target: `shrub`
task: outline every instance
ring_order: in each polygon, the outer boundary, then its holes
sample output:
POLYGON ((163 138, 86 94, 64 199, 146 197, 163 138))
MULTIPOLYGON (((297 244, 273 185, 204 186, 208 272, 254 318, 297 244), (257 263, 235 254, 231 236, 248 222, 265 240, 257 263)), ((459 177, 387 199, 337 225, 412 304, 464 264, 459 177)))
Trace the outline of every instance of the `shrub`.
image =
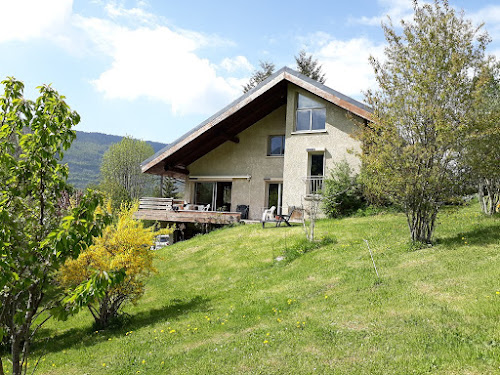
POLYGON ((154 253, 149 249, 157 232, 153 232, 153 228, 144 228, 143 223, 133 218, 133 213, 137 207, 122 205, 117 222, 105 228, 102 235, 95 240, 93 245, 81 253, 77 259, 71 259, 66 262, 60 272, 59 282, 66 288, 79 290, 81 285, 86 285, 102 275, 106 275, 121 271, 125 274, 117 283, 108 283, 104 292, 85 297, 85 303, 94 318, 98 328, 106 327, 118 318, 121 307, 128 302, 136 303, 144 292, 144 278, 150 273, 155 271, 153 264, 154 253))
POLYGON ((323 182, 323 203, 322 207, 323 211, 327 217, 331 218, 349 215, 355 212, 366 204, 363 195, 361 185, 358 181, 357 176, 349 165, 346 160, 337 163, 323 182))

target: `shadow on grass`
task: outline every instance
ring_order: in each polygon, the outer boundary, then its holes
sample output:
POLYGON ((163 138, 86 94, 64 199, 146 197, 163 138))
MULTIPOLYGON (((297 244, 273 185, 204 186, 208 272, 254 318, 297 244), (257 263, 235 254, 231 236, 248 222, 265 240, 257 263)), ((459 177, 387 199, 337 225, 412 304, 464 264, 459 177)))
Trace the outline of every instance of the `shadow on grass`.
POLYGON ((470 245, 482 245, 495 243, 500 241, 500 231, 498 226, 491 226, 487 227, 483 227, 476 230, 465 232, 460 233, 452 237, 440 238, 436 239, 436 244, 439 244, 447 246, 457 246, 466 245, 465 242, 470 245))
POLYGON ((172 304, 158 308, 140 312, 136 314, 129 316, 125 323, 121 326, 98 331, 94 331, 93 327, 69 329, 60 334, 53 335, 51 329, 44 329, 40 331, 39 338, 33 345, 33 355, 34 357, 51 352, 56 352, 76 346, 92 346, 100 342, 109 340, 114 337, 124 336, 125 332, 136 330, 148 325, 178 317, 189 312, 206 309, 207 304, 210 300, 200 296, 198 296, 187 301, 173 300, 172 304))

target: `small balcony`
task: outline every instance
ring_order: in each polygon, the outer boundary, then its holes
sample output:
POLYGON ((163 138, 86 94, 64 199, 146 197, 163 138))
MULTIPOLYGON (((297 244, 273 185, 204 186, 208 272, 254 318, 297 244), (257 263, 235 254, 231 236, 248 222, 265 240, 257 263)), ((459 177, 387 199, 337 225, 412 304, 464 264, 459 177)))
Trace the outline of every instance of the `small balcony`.
POLYGON ((305 183, 306 183, 306 196, 312 196, 321 195, 322 193, 323 186, 324 176, 320 175, 318 176, 308 176, 303 178, 305 183))

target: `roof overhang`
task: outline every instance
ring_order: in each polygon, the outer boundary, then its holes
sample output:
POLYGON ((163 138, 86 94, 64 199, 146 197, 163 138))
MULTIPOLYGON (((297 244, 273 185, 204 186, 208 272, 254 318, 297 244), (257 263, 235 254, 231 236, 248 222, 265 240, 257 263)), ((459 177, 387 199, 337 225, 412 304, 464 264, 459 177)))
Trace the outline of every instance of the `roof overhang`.
POLYGON ((199 158, 227 141, 239 142, 237 135, 276 109, 286 104, 288 83, 292 83, 366 120, 371 122, 371 109, 363 104, 356 101, 286 67, 276 72, 263 82, 224 108, 189 132, 142 163, 141 168, 143 173, 170 175, 174 177, 181 177, 190 174, 186 167, 199 158))

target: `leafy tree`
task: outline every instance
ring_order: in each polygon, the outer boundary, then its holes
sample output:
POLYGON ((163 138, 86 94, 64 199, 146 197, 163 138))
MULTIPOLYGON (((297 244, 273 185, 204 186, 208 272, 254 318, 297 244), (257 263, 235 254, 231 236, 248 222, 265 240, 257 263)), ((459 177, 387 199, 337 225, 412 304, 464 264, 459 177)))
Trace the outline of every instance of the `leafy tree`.
POLYGON ((474 109, 471 114, 464 140, 464 151, 465 163, 470 169, 471 174, 478 187, 479 196, 481 207, 484 213, 491 215, 496 211, 500 202, 500 125, 500 67, 498 63, 492 63, 485 66, 479 78, 475 93, 474 109))
POLYGON ((153 182, 156 180, 154 176, 147 175, 142 173, 140 167, 140 163, 155 153, 152 146, 143 141, 134 139, 128 136, 123 138, 121 142, 110 146, 109 150, 104 154, 101 169, 102 189, 108 194, 118 209, 122 202, 130 202, 141 197, 146 192, 151 193, 153 182))
POLYGON ((312 55, 308 56, 305 50, 301 50, 298 56, 294 56, 297 65, 296 67, 298 71, 302 74, 307 76, 323 84, 326 82, 325 73, 322 72, 322 66, 318 63, 317 59, 313 59, 312 55))
MULTIPOLYGON (((36 332, 50 316, 49 311, 59 305, 62 298, 54 279, 56 271, 68 258, 76 257, 100 231, 106 220, 106 215, 95 212, 101 198, 89 191, 80 198, 80 203, 67 211, 58 201, 67 189, 66 181, 68 173, 67 166, 59 164, 65 151, 70 145, 75 136, 71 128, 79 122, 79 115, 70 109, 61 96, 49 86, 38 87, 40 95, 34 102, 23 98, 24 84, 12 78, 3 81, 4 92, 0 99, 0 223, 0 331, 0 341, 6 342, 10 347, 13 374, 26 373, 31 343, 36 332)), ((5 373, 0 357, 0 374, 5 373)))
POLYGON ((260 61, 259 65, 260 69, 255 70, 250 78, 248 83, 243 86, 243 92, 245 93, 249 91, 267 78, 272 75, 275 69, 275 64, 267 61, 260 61))
MULTIPOLYGON (((117 283, 111 284, 100 294, 85 295, 84 302, 94 318, 98 328, 103 328, 107 326, 117 318, 121 307, 128 302, 135 303, 144 293, 144 279, 149 273, 154 271, 153 262, 154 254, 150 249, 155 236, 159 232, 153 232, 151 228, 144 228, 142 221, 133 219, 133 212, 137 210, 137 206, 129 207, 122 205, 117 222, 105 228, 101 236, 97 238, 92 246, 82 252, 77 259, 68 259, 61 270, 59 281, 63 287, 73 289, 86 284, 98 275, 109 274, 123 270, 126 275, 117 283)), ((78 297, 71 300, 75 301, 78 297)), ((81 303, 81 299, 77 302, 81 303)))
POLYGON ((439 207, 462 182, 460 171, 456 168, 459 156, 459 135, 463 133, 469 111, 473 102, 472 88, 489 39, 486 34, 481 34, 463 14, 457 15, 447 2, 437 0, 432 4, 419 5, 415 0, 413 22, 402 22, 403 33, 398 35, 390 22, 383 27, 388 45, 385 50, 386 60, 383 64, 372 57, 371 61, 380 90, 367 92, 367 100, 374 110, 372 124, 364 133, 364 148, 362 158, 364 165, 363 182, 373 192, 379 193, 404 209, 413 241, 430 243, 439 207))
POLYGON ((158 187, 154 190, 153 196, 158 197, 168 198, 171 197, 176 198, 178 194, 176 183, 176 179, 166 176, 161 176, 160 179, 160 183, 158 187))

